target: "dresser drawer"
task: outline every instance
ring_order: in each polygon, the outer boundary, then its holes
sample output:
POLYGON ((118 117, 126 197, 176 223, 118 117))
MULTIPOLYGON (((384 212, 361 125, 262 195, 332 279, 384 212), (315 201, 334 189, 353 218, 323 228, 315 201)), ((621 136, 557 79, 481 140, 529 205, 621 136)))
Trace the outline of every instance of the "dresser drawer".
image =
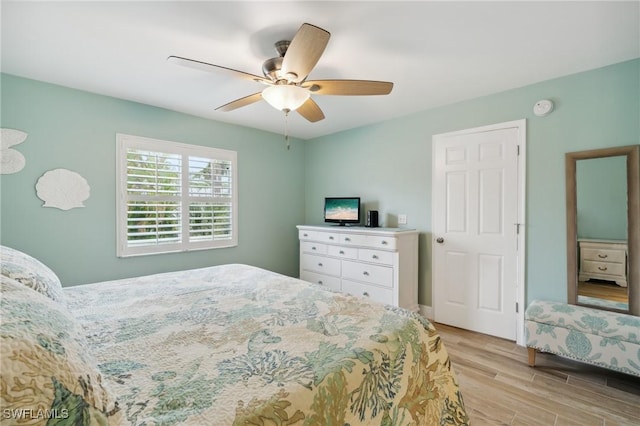
POLYGON ((620 276, 625 276, 625 265, 620 263, 612 263, 592 261, 585 260, 583 263, 583 272, 587 273, 596 274, 602 274, 620 276))
POLYGON ((387 304, 393 304, 393 294, 392 290, 365 284, 342 279, 342 291, 358 297, 366 297, 377 302, 387 304))
POLYGON ((319 237, 318 236, 319 232, 306 230, 299 230, 299 239, 302 240, 313 240, 317 241, 319 237))
POLYGON ((367 235, 351 234, 341 234, 340 237, 340 242, 341 244, 358 246, 362 246, 367 245, 367 235))
POLYGON ((336 233, 329 232, 315 231, 303 230, 299 230, 299 239, 301 240, 316 241, 326 243, 338 243, 340 240, 340 234, 336 233))
POLYGON ((341 266, 341 261, 337 259, 320 256, 313 255, 309 254, 303 254, 301 258, 301 265, 303 270, 322 273, 331 275, 340 276, 341 266))
POLYGON ((315 242, 311 241, 301 241, 300 245, 303 251, 306 252, 322 254, 326 254, 327 252, 327 245, 325 244, 315 242))
POLYGON ((342 276, 347 279, 368 282, 392 288, 393 286, 393 269, 389 267, 361 263, 350 261, 342 261, 342 276))
POLYGON ((358 254, 358 259, 364 261, 388 265, 392 265, 393 263, 394 253, 386 251, 379 250, 363 249, 359 249, 358 254))
POLYGON ((397 247, 397 240, 395 237, 373 236, 367 236, 367 246, 371 246, 373 248, 377 248, 391 250, 395 250, 397 247))
POLYGON ((341 289, 341 278, 337 277, 325 275, 314 272, 308 271, 303 271, 300 278, 305 281, 312 283, 317 284, 330 289, 340 291, 341 289))
POLYGON ((625 250, 608 249, 582 248, 581 255, 582 259, 601 262, 605 262, 624 263, 625 259, 625 250))
POLYGON ((340 240, 340 234, 334 233, 324 232, 320 232, 318 236, 318 240, 322 242, 329 243, 338 243, 340 240))
POLYGON ((333 256, 349 259, 358 259, 358 249, 356 248, 340 246, 335 246, 329 245, 327 251, 328 255, 333 256))
POLYGON ((395 237, 374 236, 355 234, 340 234, 340 244, 358 246, 395 250, 397 245, 397 241, 395 237))

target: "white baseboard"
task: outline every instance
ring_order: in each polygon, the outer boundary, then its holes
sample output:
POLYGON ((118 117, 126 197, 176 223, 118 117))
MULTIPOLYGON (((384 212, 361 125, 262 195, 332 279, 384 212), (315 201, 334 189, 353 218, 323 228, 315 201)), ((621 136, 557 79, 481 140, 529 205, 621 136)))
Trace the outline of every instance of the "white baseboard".
POLYGON ((423 316, 430 320, 434 319, 433 318, 433 308, 430 306, 423 305, 419 305, 419 313, 423 316))

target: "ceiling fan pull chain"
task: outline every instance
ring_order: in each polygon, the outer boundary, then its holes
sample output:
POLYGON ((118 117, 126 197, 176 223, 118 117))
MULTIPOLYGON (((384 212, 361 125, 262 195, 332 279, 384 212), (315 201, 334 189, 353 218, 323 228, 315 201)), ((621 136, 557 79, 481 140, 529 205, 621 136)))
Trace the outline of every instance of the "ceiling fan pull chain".
POLYGON ((287 150, 290 150, 289 133, 288 119, 289 113, 290 112, 288 109, 284 109, 285 117, 285 134, 284 134, 287 150))

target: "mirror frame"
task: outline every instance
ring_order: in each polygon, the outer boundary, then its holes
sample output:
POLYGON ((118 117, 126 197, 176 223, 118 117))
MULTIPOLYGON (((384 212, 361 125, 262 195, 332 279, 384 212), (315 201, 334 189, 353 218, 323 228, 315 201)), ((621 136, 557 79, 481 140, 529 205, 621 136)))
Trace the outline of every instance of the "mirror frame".
POLYGON ((568 304, 594 307, 596 306, 578 303, 578 259, 577 236, 577 207, 576 166, 578 160, 612 157, 617 156, 626 156, 627 174, 627 233, 628 255, 628 291, 629 311, 623 311, 598 307, 598 309, 609 310, 640 316, 640 144, 628 146, 565 153, 566 190, 567 246, 567 270, 568 304))

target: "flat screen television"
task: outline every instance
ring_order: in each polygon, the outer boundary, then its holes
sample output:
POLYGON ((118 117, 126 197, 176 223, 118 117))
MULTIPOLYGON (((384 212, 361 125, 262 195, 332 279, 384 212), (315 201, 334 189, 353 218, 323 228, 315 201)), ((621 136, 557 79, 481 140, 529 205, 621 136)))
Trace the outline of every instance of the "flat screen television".
POLYGON ((324 221, 327 223, 335 223, 344 227, 347 224, 360 224, 360 197, 325 197, 324 208, 324 221))

